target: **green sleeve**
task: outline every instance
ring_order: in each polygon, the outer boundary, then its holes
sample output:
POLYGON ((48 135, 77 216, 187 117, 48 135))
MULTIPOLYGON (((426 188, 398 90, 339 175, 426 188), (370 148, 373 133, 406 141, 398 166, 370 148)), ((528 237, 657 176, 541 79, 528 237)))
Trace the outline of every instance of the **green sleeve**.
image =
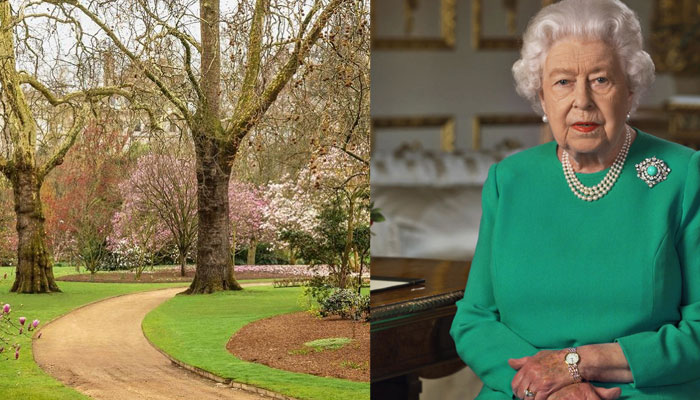
POLYGON ((677 233, 676 250, 678 254, 682 273, 681 321, 667 324, 656 331, 642 332, 615 339, 621 346, 629 364, 634 380, 634 386, 639 388, 663 385, 679 384, 700 378, 700 152, 696 152, 691 158, 683 194, 681 224, 677 233))
POLYGON ((483 382, 487 386, 511 396, 511 382, 516 372, 507 363, 508 358, 518 358, 535 354, 537 349, 513 332, 500 321, 499 311, 495 303, 491 278, 492 256, 492 236, 499 199, 496 169, 498 164, 494 164, 490 169, 482 194, 482 215, 476 251, 472 262, 464 297, 457 304, 457 311, 450 330, 450 334, 454 340, 458 354, 483 382))

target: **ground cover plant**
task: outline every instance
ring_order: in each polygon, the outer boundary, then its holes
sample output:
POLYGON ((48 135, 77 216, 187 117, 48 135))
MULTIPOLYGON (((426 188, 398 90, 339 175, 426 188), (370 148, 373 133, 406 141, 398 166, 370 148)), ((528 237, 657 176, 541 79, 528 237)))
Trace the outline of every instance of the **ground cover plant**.
MULTIPOLYGON (((3 304, 8 303, 12 305, 14 315, 18 316, 21 314, 41 321, 39 329, 48 322, 82 305, 115 295, 183 285, 181 284, 97 284, 66 282, 62 283, 62 293, 55 293, 38 296, 12 293, 8 293, 14 279, 14 267, 0 267, 0 300, 3 304), (6 273, 8 278, 2 279, 6 273)), ((23 336, 17 340, 21 346, 20 357, 16 360, 12 357, 8 360, 0 359, 0 399, 60 400, 89 399, 83 395, 59 382, 40 369, 33 359, 30 336, 23 336)), ((75 267, 54 267, 54 275, 59 277, 76 272, 75 267)))
POLYGON ((355 382, 334 378, 327 378, 285 371, 268 367, 264 365, 243 361, 231 355, 226 349, 226 344, 233 333, 252 322, 263 318, 304 310, 297 302, 302 290, 298 288, 249 287, 243 292, 221 292, 205 297, 178 296, 164 303, 146 316, 143 325, 145 334, 155 345, 177 359, 224 377, 270 390, 300 399, 348 399, 369 398, 369 383, 355 382))

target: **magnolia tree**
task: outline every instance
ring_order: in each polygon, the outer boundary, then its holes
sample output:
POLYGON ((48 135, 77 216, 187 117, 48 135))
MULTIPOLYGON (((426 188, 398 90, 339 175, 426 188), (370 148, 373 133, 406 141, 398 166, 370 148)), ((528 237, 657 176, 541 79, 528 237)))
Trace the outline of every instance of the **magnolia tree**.
MULTIPOLYGON (((187 257, 196 243, 198 225, 197 212, 197 186, 193 159, 186 157, 178 157, 168 154, 154 153, 142 156, 126 181, 120 186, 125 202, 122 207, 122 212, 133 215, 142 215, 152 226, 147 228, 142 232, 138 232, 135 237, 118 235, 117 237, 137 239, 134 244, 142 244, 141 235, 154 230, 153 240, 170 240, 177 250, 181 276, 185 276, 185 268, 187 257)), ((121 217, 117 220, 129 232, 134 233, 131 223, 121 217)), ((144 242, 145 248, 164 247, 166 242, 152 243, 148 239, 144 242)))
POLYGON ((294 179, 287 175, 283 176, 280 183, 269 184, 266 192, 267 206, 264 210, 265 219, 264 226, 266 230, 275 232, 273 244, 281 248, 287 248, 291 265, 296 263, 296 256, 299 250, 299 236, 311 235, 317 222, 317 214, 318 198, 308 188, 307 176, 303 174, 294 179))
MULTIPOLYGON (((27 318, 23 316, 15 318, 10 304, 4 304, 0 310, 0 356, 7 360, 11 358, 19 359, 21 346, 12 339, 28 334, 38 328, 40 321, 36 319, 29 323, 27 318)), ((37 337, 41 338, 41 331, 37 337)))
POLYGON ((232 180, 229 185, 229 197, 230 209, 229 213, 231 224, 232 250, 232 256, 237 246, 244 247, 247 245, 248 250, 247 265, 255 265, 256 246, 260 242, 271 241, 274 236, 274 227, 265 223, 265 212, 269 206, 268 201, 264 195, 263 191, 252 184, 236 180, 232 180))
MULTIPOLYGON (((127 196, 119 211, 115 214, 112 220, 113 233, 108 239, 108 248, 113 254, 113 262, 117 263, 117 267, 133 269, 136 273, 136 278, 139 279, 144 269, 153 263, 156 253, 165 249, 172 239, 171 234, 163 220, 149 208, 142 203, 140 197, 132 194, 127 196)), ((132 189, 130 180, 119 185, 123 193, 132 189)))
POLYGON ((366 242, 354 237, 358 229, 369 225, 369 167, 364 162, 360 162, 338 147, 332 147, 328 149, 322 149, 311 162, 308 168, 312 187, 316 190, 316 195, 323 195, 326 200, 320 218, 319 235, 324 236, 331 248, 336 248, 337 258, 333 256, 325 257, 336 278, 337 283, 342 289, 347 283, 347 278, 352 270, 361 273, 361 268, 364 264, 360 258, 360 254, 367 254, 362 244, 366 242), (345 237, 339 238, 340 232, 345 237), (337 230, 342 227, 341 231, 337 230))

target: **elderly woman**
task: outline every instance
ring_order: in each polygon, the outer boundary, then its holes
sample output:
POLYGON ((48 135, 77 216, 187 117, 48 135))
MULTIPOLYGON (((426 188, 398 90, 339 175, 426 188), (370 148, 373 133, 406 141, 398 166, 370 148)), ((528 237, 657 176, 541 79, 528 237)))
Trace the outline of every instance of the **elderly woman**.
POLYGON ((459 301, 451 332, 459 354, 485 384, 477 399, 700 399, 700 153, 629 127, 626 120, 638 104, 641 93, 653 82, 654 66, 648 54, 643 51, 639 20, 631 10, 618 0, 565 0, 543 9, 528 25, 520 58, 512 67, 519 93, 530 100, 549 125, 555 141, 512 155, 491 168, 483 190, 483 211, 478 242, 463 300, 459 301))

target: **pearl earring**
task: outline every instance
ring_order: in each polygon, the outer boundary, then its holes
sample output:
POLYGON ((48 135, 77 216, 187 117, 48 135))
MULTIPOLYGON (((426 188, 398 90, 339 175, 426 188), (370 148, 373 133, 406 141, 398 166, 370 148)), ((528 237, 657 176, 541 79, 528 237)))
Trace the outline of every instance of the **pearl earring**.
POLYGON ((542 118, 543 123, 548 123, 548 119, 546 115, 543 115, 542 118))
POLYGON ((627 112, 626 117, 626 119, 629 121, 631 117, 629 112, 628 114, 627 112))

